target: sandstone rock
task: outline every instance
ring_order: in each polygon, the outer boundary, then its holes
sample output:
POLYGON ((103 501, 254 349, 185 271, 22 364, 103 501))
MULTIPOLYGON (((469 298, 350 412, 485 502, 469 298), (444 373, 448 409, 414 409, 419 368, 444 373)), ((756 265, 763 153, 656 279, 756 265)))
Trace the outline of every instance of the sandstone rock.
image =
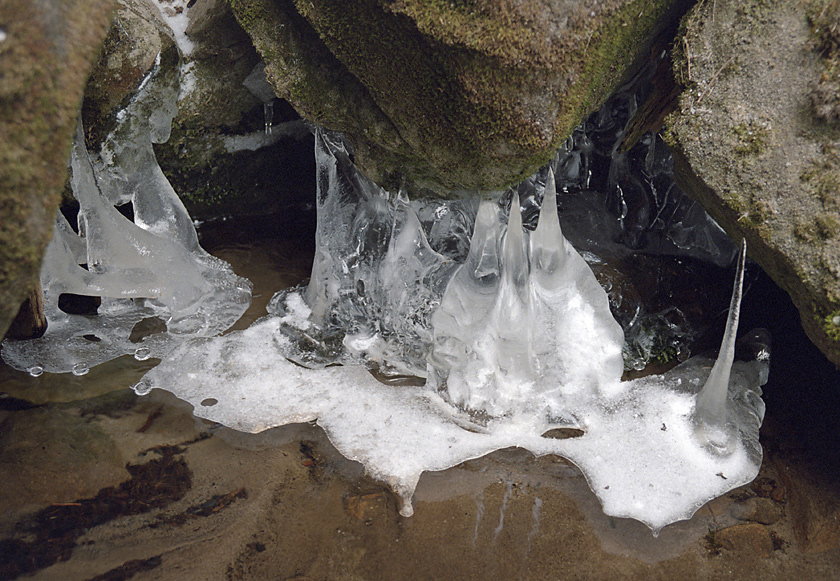
MULTIPOLYGON (((113 126, 117 113, 126 106, 140 84, 156 65, 182 78, 177 112, 168 141, 154 145, 161 167, 193 216, 199 218, 221 214, 268 213, 299 198, 299 190, 296 186, 314 175, 314 162, 298 162, 299 151, 312 158, 308 131, 301 125, 265 136, 263 103, 244 86, 243 82, 260 60, 249 38, 236 22, 226 0, 196 0, 192 3, 155 4, 152 0, 118 0, 116 14, 100 58, 86 89, 83 112, 88 148, 95 152, 113 126), (162 15, 160 7, 166 12, 185 12, 189 23, 183 35, 177 39, 162 15), (280 164, 279 158, 292 158, 292 163, 280 164)), ((276 123, 300 118, 289 106, 274 106, 276 123)))
POLYGON ((112 2, 99 0, 41 0, 30 2, 15 0, 0 0, 0 133, 3 137, 0 147, 0 337, 4 334, 27 294, 35 286, 43 252, 51 237, 53 221, 66 175, 66 163, 86 80, 108 28, 112 2))
POLYGON ((788 493, 788 511, 797 543, 801 551, 811 553, 835 550, 840 546, 840 496, 837 477, 832 471, 822 471, 809 464, 789 462, 786 466, 782 466, 779 471, 788 493))
POLYGON ((725 550, 741 552, 760 558, 765 558, 772 555, 774 548, 772 538, 767 528, 760 524, 751 523, 729 527, 718 531, 714 535, 715 543, 725 550))
POLYGON ((2 468, 4 485, 0 491, 0 504, 20 506, 72 502, 80 498, 94 496, 100 488, 117 484, 129 477, 115 443, 91 422, 73 413, 45 408, 36 408, 11 414, 0 425, 0 464, 2 468))
POLYGON ((674 150, 676 178, 682 189, 698 200, 734 239, 747 238, 750 256, 791 296, 800 313, 805 332, 830 360, 840 365, 840 124, 815 101, 814 90, 825 76, 824 45, 817 21, 830 0, 807 3, 752 0, 738 3, 700 3, 684 18, 681 35, 675 43, 675 76, 686 88, 680 99, 679 110, 670 117, 666 139, 674 150))
POLYGON ((291 107, 277 100, 273 105, 270 116, 275 127, 271 134, 265 134, 266 113, 262 103, 243 83, 261 60, 249 38, 236 21, 227 0, 196 0, 186 8, 190 23, 185 32, 195 47, 189 55, 182 55, 184 65, 189 67, 188 86, 182 87, 178 116, 174 119, 170 140, 154 146, 160 165, 193 217, 202 219, 223 214, 275 213, 300 202, 300 184, 310 183, 314 178, 313 142, 309 132, 291 107))
POLYGON ((407 176, 410 188, 445 193, 461 189, 496 190, 522 179, 547 161, 574 127, 628 77, 634 64, 646 59, 653 41, 687 6, 680 0, 610 0, 593 4, 576 0, 547 0, 435 3, 412 0, 365 0, 351 3, 335 0, 231 0, 233 10, 266 62, 266 71, 279 96, 290 101, 304 117, 347 134, 355 147, 356 161, 369 177, 391 188, 407 176))
POLYGON ((346 512, 357 520, 372 521, 375 517, 388 518, 389 503, 387 494, 383 492, 351 495, 344 498, 344 507, 346 512))
POLYGON ((752 497, 733 505, 733 515, 740 520, 755 522, 764 525, 770 525, 774 524, 780 520, 782 516, 782 511, 780 506, 770 498, 752 497))
POLYGON ((86 132, 86 140, 89 148, 96 148, 114 127, 116 113, 126 106, 140 84, 153 67, 159 54, 165 66, 177 66, 179 58, 175 42, 161 17, 160 12, 151 0, 117 0, 113 19, 101 51, 99 61, 91 74, 85 89, 82 113, 82 119, 86 132))

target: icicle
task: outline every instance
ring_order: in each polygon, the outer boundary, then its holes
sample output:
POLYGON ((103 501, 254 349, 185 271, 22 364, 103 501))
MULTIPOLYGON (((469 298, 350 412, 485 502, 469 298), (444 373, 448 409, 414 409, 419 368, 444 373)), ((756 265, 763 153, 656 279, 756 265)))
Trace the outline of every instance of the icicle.
POLYGON ((746 255, 746 239, 741 248, 726 327, 719 354, 707 380, 697 396, 693 419, 696 437, 711 451, 717 454, 730 454, 738 443, 738 428, 736 420, 728 407, 728 395, 731 369, 734 359, 735 347, 743 285, 744 270, 746 255))
POLYGON ((248 329, 212 339, 196 338, 179 346, 135 388, 139 394, 160 387, 193 404, 196 414, 241 430, 258 431, 289 422, 318 421, 340 452, 364 464, 369 475, 387 482, 401 499, 400 514, 412 513, 411 497, 422 471, 443 469, 496 450, 513 446, 566 457, 580 468, 609 516, 638 518, 656 532, 671 522, 687 518, 708 501, 754 479, 762 462, 758 434, 764 411, 760 387, 767 378, 768 361, 763 349, 753 362, 736 361, 729 372, 741 284, 739 280, 722 357, 708 385, 732 385, 725 418, 738 426, 731 454, 705 454, 692 417, 699 387, 707 380, 714 362, 696 356, 663 375, 622 382, 622 329, 611 316, 606 294, 581 256, 562 237, 555 203, 553 177, 548 175, 537 229, 531 234, 521 226, 526 217, 515 194, 506 225, 499 204, 488 200, 479 204, 468 251, 462 265, 433 251, 424 232, 425 225, 404 196, 383 192, 354 168, 336 136, 318 132, 316 139, 318 170, 318 221, 316 260, 308 290, 291 290, 272 298, 268 316, 248 329), (383 386, 365 366, 400 368, 429 363, 426 386, 383 386), (562 426, 581 427, 581 436, 562 440, 543 436, 551 429, 562 426), (200 405, 208 396, 218 400, 215 406, 200 405))
POLYGON ((560 227, 556 201, 556 190, 554 173, 550 168, 545 187, 538 225, 531 237, 531 252, 532 266, 539 282, 543 284, 550 284, 551 275, 564 267, 566 260, 566 242, 560 227))
POLYGON ((263 103, 264 112, 265 134, 270 135, 272 134, 273 120, 274 115, 273 106, 273 101, 263 103))
POLYGON ((106 138, 98 156, 91 156, 86 147, 80 122, 71 152, 71 188, 80 205, 77 235, 62 214, 57 212, 54 234, 42 264, 41 276, 48 327, 42 338, 28 342, 4 341, 2 355, 5 361, 19 370, 38 368, 43 372, 85 374, 91 367, 122 355, 139 352, 142 358, 161 357, 185 336, 212 336, 227 329, 250 305, 250 282, 235 275, 228 264, 207 254, 199 245, 192 220, 157 163, 151 143, 169 136, 171 121, 177 109, 177 79, 167 70, 161 69, 160 58, 133 100, 118 115, 118 124, 106 138), (102 298, 96 317, 65 313, 58 306, 59 295, 68 293, 102 298), (142 320, 156 318, 166 322, 166 331, 146 336, 140 345, 131 338, 132 327, 142 320), (114 206, 132 202, 133 221, 121 214, 114 206))

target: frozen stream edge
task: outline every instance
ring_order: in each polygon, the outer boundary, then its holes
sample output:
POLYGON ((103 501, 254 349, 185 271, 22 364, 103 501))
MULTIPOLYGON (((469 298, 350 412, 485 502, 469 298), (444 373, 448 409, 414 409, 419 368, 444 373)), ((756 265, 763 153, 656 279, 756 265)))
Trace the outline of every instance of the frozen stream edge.
MULTIPOLYGON (((451 325, 464 339, 470 363, 449 368, 467 377, 495 377, 496 385, 513 387, 505 408, 491 407, 486 425, 479 425, 452 403, 452 394, 431 381, 424 388, 380 384, 362 363, 365 357, 337 359, 345 365, 308 368, 289 362, 301 355, 292 337, 311 332, 337 304, 323 303, 340 283, 344 261, 339 233, 346 220, 354 221, 352 196, 340 187, 334 157, 321 152, 327 180, 319 183, 319 204, 331 209, 327 219, 339 221, 324 230, 329 248, 315 265, 309 289, 280 294, 271 302, 284 304, 246 330, 220 337, 191 339, 178 346, 134 388, 141 394, 160 387, 193 405, 195 415, 252 434, 289 423, 317 421, 341 454, 363 464, 369 475, 388 484, 402 498, 401 515, 411 516, 413 493, 423 471, 443 470, 503 448, 521 447, 537 455, 554 454, 567 458, 579 467, 609 516, 634 518, 648 525, 655 534, 669 523, 690 518, 704 503, 756 478, 763 455, 757 437, 764 409, 760 396, 769 366, 767 358, 733 364, 725 391, 727 417, 734 427, 733 440, 724 454, 709 448, 695 419, 695 402, 715 362, 698 356, 661 375, 621 383, 620 368, 606 373, 598 358, 568 354, 574 335, 590 327, 577 322, 589 320, 600 301, 609 318, 605 295, 588 268, 578 269, 567 266, 584 263, 569 244, 560 245, 568 255, 556 270, 540 266, 537 253, 516 258, 518 264, 533 264, 514 281, 520 300, 533 301, 543 315, 518 321, 519 326, 568 331, 570 336, 545 335, 537 342, 459 324, 451 325), (483 353, 510 355, 523 347, 539 349, 538 374, 498 372, 506 366, 483 353), (573 293, 528 294, 530 276, 548 277, 573 293), (583 436, 561 440, 542 436, 557 426, 582 428, 583 436), (489 376, 475 361, 499 365, 489 376), (494 339, 503 341, 489 350, 477 351, 494 339), (555 368, 559 365, 574 372, 563 376, 555 368)), ((377 262, 364 263, 366 281, 391 280, 383 270, 417 255, 429 256, 424 238, 409 215, 402 232, 421 236, 409 244, 397 243, 377 262)), ((508 225, 489 220, 496 233, 474 231, 472 244, 498 244, 497 251, 481 250, 482 260, 499 255, 500 278, 505 276, 508 241, 522 247, 522 236, 510 236, 509 224, 521 231, 519 220, 511 219, 508 225)), ((738 300, 733 302, 723 351, 730 352, 737 327, 738 300)), ((593 337, 579 337, 597 347, 599 340, 608 346, 621 338, 597 331, 593 337)), ((386 203, 371 193, 354 211, 363 212, 386 203)), ((404 277, 408 295, 421 292, 410 285, 423 283, 424 278, 404 277)), ((488 287, 504 302, 511 294, 503 285, 488 287)), ((453 283, 467 297, 458 304, 471 305, 470 286, 453 283)), ((456 322, 470 314, 453 311, 456 322)), ((493 384, 480 384, 481 389, 494 393, 493 384)), ((553 195, 553 180, 548 181, 545 193, 553 195)), ((393 202, 407 213, 409 208, 398 199, 393 202)), ((734 296, 740 299, 740 284, 736 282, 734 296)), ((736 280, 740 281, 745 247, 736 280)))
MULTIPOLYGON (((387 386, 377 381, 363 366, 351 365, 309 370, 276 356, 275 334, 282 324, 280 317, 267 317, 248 329, 217 338, 192 339, 178 347, 144 378, 143 391, 159 386, 194 406, 194 415, 252 434, 290 423, 317 421, 343 456, 361 462, 371 476, 387 483, 403 499, 402 516, 413 514, 411 499, 422 471, 443 470, 502 448, 522 447, 537 455, 554 454, 568 458, 580 468, 609 516, 634 518, 648 525, 655 533, 671 522, 690 518, 704 503, 756 478, 762 452, 739 440, 735 451, 724 459, 708 453, 694 438, 690 416, 694 405, 694 394, 703 384, 714 362, 696 357, 661 376, 652 376, 630 382, 622 396, 591 407, 584 419, 584 436, 563 440, 541 437, 551 426, 531 418, 504 418, 493 421, 485 430, 467 430, 450 406, 425 388, 387 386)), ((736 362, 732 369, 731 396, 755 383, 761 363, 736 362)))

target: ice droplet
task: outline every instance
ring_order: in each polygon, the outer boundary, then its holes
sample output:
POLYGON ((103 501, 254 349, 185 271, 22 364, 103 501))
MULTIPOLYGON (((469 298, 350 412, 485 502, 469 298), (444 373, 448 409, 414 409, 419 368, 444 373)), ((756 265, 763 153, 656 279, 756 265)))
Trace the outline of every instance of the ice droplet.
POLYGON ((44 371, 42 366, 36 365, 34 366, 33 366, 28 369, 28 373, 33 377, 38 377, 42 375, 44 371))
POLYGON ((137 384, 135 384, 132 388, 138 396, 144 396, 149 394, 152 388, 152 384, 150 380, 146 378, 142 378, 137 384))
POLYGON ((136 349, 134 354, 134 358, 138 361, 144 361, 150 358, 151 352, 149 348, 143 347, 139 347, 141 348, 136 349))
POLYGON ((83 363, 78 363, 73 366, 72 371, 73 375, 77 376, 81 376, 86 375, 89 371, 89 367, 83 363))

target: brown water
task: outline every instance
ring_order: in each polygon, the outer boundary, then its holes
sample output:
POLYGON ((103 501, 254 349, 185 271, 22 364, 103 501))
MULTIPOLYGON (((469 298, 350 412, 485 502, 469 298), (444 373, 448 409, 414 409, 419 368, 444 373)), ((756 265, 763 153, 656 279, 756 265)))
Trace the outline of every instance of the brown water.
MULTIPOLYGON (((0 366, 0 580, 31 573, 37 579, 534 579, 698 578, 779 579, 798 574, 810 579, 836 578, 840 565, 840 474, 836 447, 819 435, 837 438, 837 420, 818 410, 838 402, 818 399, 820 393, 832 393, 837 375, 805 346, 783 353, 767 391, 768 417, 761 435, 767 454, 758 480, 704 506, 691 520, 669 526, 655 539, 641 523, 604 516, 579 471, 560 457, 537 458, 519 449, 504 450, 439 473, 424 473, 417 488, 414 517, 399 517, 396 498, 381 484, 365 477, 361 466, 340 456, 317 426, 296 424, 249 436, 193 417, 189 406, 158 390, 140 399, 129 388, 154 364, 125 357, 94 368, 84 377, 47 375, 36 378, 0 366), (809 395, 806 403, 796 401, 796 393, 809 395)), ((204 244, 254 283, 254 303, 235 328, 243 328, 265 313, 265 306, 276 289, 300 283, 308 274, 313 250, 308 242, 270 238, 244 243, 220 235, 204 244)), ((758 312, 784 300, 768 285, 758 312)))

